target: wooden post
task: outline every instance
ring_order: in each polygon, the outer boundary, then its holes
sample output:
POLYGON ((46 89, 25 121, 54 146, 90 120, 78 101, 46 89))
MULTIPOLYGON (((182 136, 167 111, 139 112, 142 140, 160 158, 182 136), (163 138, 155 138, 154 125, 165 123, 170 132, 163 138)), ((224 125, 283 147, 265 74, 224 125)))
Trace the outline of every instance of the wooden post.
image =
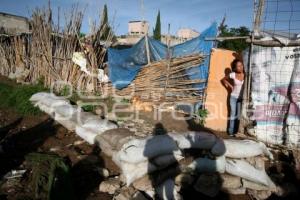
POLYGON ((171 61, 172 56, 170 52, 170 24, 168 24, 168 29, 167 44, 167 56, 166 58, 168 62, 167 65, 167 69, 166 80, 164 90, 165 92, 164 93, 166 94, 166 91, 168 83, 169 77, 169 73, 171 61))
POLYGON ((148 34, 146 34, 145 37, 146 53, 147 55, 147 64, 150 64, 151 63, 150 56, 149 44, 148 41, 149 43, 148 38, 148 34))

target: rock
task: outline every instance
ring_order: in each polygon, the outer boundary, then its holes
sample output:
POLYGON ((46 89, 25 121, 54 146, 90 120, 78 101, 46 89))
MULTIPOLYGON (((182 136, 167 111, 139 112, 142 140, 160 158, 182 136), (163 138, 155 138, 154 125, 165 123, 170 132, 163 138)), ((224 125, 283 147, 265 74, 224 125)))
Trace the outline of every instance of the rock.
POLYGON ((247 189, 247 193, 252 197, 257 200, 262 200, 266 199, 270 197, 272 193, 271 191, 265 191, 267 190, 259 191, 255 190, 247 189))
POLYGON ((51 147, 49 151, 52 152, 56 152, 61 150, 61 148, 59 147, 52 147, 52 149, 51 147))
POLYGON ((168 179, 165 181, 156 188, 157 196, 162 200, 181 200, 182 198, 180 194, 178 192, 180 189, 181 188, 175 185, 175 181, 172 179, 168 179))
POLYGON ((128 200, 132 198, 135 193, 135 192, 134 188, 130 187, 122 187, 120 193, 113 199, 118 200, 128 200))
POLYGON ((107 178, 108 176, 109 178, 109 171, 105 168, 97 168, 98 173, 103 177, 107 178))
POLYGON ((128 129, 132 132, 137 132, 137 129, 135 128, 130 128, 128 129))
POLYGON ((222 183, 222 188, 226 188, 233 189, 240 188, 242 185, 241 178, 236 176, 234 176, 227 174, 221 174, 220 177, 221 175, 222 183))
POLYGON ((222 191, 229 194, 237 195, 241 195, 246 194, 246 188, 241 187, 239 188, 233 188, 235 189, 231 188, 222 188, 222 191))
POLYGON ((119 189, 120 189, 121 185, 120 187, 120 181, 117 179, 112 179, 114 178, 110 179, 109 179, 105 181, 102 181, 99 187, 99 191, 102 192, 106 193, 113 194, 119 189))
POLYGON ((193 184, 191 183, 193 183, 195 179, 192 175, 188 174, 185 174, 184 173, 177 175, 175 178, 175 184, 183 187, 187 187, 191 185, 193 184))
POLYGON ((80 145, 86 142, 83 140, 78 140, 74 142, 73 145, 75 146, 80 145))
POLYGON ((149 200, 139 191, 138 191, 132 196, 131 200, 149 200))
POLYGON ((149 176, 144 176, 144 177, 137 180, 132 183, 134 184, 132 184, 134 188, 136 188, 138 190, 143 191, 147 191, 154 190, 153 186, 152 185, 152 181, 151 181, 149 176))
POLYGON ((296 185, 292 183, 285 183, 281 184, 282 185, 276 187, 275 195, 276 194, 278 196, 282 197, 286 197, 290 195, 291 196, 298 196, 299 194, 299 193, 298 189, 296 185))
POLYGON ((294 168, 296 176, 296 177, 299 181, 300 177, 300 151, 299 149, 295 149, 292 151, 295 164, 295 170, 294 168))
POLYGON ((210 197, 214 197, 217 195, 221 188, 222 183, 221 180, 220 175, 216 173, 212 173, 214 174, 201 174, 198 179, 194 187, 195 190, 204 194, 210 197))
POLYGON ((244 188, 246 188, 254 190, 260 190, 258 191, 263 190, 271 190, 270 188, 261 184, 256 183, 249 181, 245 179, 242 179, 242 184, 244 188))
POLYGON ((144 124, 145 120, 141 119, 135 119, 134 121, 137 123, 144 124))
POLYGON ((101 116, 104 114, 103 109, 101 108, 96 108, 95 110, 95 114, 101 116))

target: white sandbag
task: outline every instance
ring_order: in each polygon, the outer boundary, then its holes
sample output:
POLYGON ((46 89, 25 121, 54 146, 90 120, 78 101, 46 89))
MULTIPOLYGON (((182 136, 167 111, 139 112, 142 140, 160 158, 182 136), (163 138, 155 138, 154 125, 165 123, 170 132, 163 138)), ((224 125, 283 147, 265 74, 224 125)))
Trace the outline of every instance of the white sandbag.
POLYGON ((207 158, 198 158, 195 160, 190 164, 188 166, 186 170, 188 171, 186 172, 193 172, 195 171, 199 173, 214 172, 224 173, 225 171, 225 162, 226 164, 225 157, 223 156, 219 156, 221 157, 218 157, 214 160, 207 158))
POLYGON ((95 138, 97 135, 98 134, 88 129, 77 125, 75 130, 76 134, 82 138, 83 139, 90 144, 94 144, 95 140, 95 138))
POLYGON ((155 136, 151 136, 144 139, 134 139, 130 141, 123 145, 122 149, 118 152, 115 158, 118 160, 127 162, 132 163, 139 163, 155 157, 160 156, 158 155, 170 154, 176 151, 180 154, 179 150, 176 143, 170 136, 166 135, 157 135, 155 136))
POLYGON ((33 105, 36 107, 37 107, 42 111, 46 113, 52 117, 54 117, 54 108, 52 107, 50 107, 46 105, 39 102, 37 102, 33 105))
POLYGON ((46 92, 40 92, 33 94, 29 100, 29 101, 33 102, 37 102, 41 100, 50 96, 50 93, 46 92))
POLYGON ((85 123, 90 120, 98 120, 99 118, 100 117, 90 112, 85 112, 81 111, 80 113, 76 113, 78 114, 77 119, 77 124, 81 126, 85 123))
POLYGON ((162 155, 158 157, 152 159, 151 162, 152 163, 156 166, 158 166, 159 169, 165 168, 165 167, 169 166, 169 165, 177 162, 177 163, 184 158, 183 156, 176 154, 165 154, 167 155, 162 155))
POLYGON ((216 156, 221 156, 225 154, 226 150, 225 143, 224 145, 224 140, 220 138, 217 138, 216 142, 212 148, 211 149, 211 153, 216 156))
POLYGON ((169 155, 164 155, 154 158, 150 161, 148 160, 138 163, 130 163, 122 161, 120 162, 119 160, 115 160, 115 157, 113 157, 113 161, 120 167, 125 178, 128 187, 131 183, 140 178, 157 170, 160 170, 165 168, 175 163, 180 161, 183 157, 179 155, 173 154, 167 154, 169 155))
MULTIPOLYGON (((265 144, 261 142, 257 142, 250 140, 242 140, 226 139, 224 140, 225 150, 225 155, 226 157, 235 158, 243 158, 252 157, 260 155, 264 155, 270 158, 270 159, 274 159, 272 154, 267 148, 265 144)), ((224 148, 223 144, 217 143, 215 144, 211 151, 213 154, 217 154, 223 150, 224 148)))
POLYGON ((64 105, 59 105, 54 107, 54 109, 55 113, 61 115, 59 116, 70 117, 70 119, 73 115, 77 116, 80 111, 81 113, 81 109, 79 107, 71 105, 72 104, 62 104, 64 105))
POLYGON ((38 101, 39 105, 41 105, 41 104, 46 106, 50 108, 55 108, 57 106, 64 105, 68 105, 70 104, 68 100, 64 99, 49 98, 45 98, 45 99, 38 101))
POLYGON ((76 120, 76 116, 74 117, 68 117, 62 116, 59 114, 55 114, 54 119, 63 126, 70 131, 75 131, 77 125, 76 120))
POLYGON ((118 126, 116 124, 109 121, 105 119, 89 119, 81 125, 83 128, 88 129, 96 133, 96 134, 100 134, 106 131, 107 130, 118 128, 118 126))
POLYGON ((170 179, 168 179, 165 181, 160 185, 156 188, 157 193, 158 197, 162 200, 178 200, 182 199, 182 198, 178 192, 179 189, 177 185, 176 187, 174 180, 170 179))
POLYGON ((179 148, 182 149, 196 148, 199 149, 211 149, 216 142, 216 136, 210 133, 204 132, 186 132, 188 133, 179 134, 173 133, 169 133, 169 136, 173 138, 177 143, 179 148))
POLYGON ((128 186, 136 180, 140 178, 141 178, 147 174, 151 173, 157 170, 158 168, 154 165, 146 161, 139 163, 134 163, 121 162, 115 161, 117 165, 121 168, 123 176, 125 177, 126 185, 128 186))
POLYGON ((274 187, 274 183, 272 181, 269 177, 264 170, 259 170, 255 168, 247 162, 243 160, 236 160, 226 159, 226 172, 229 174, 243 178, 250 181, 262 184, 269 187, 274 187))

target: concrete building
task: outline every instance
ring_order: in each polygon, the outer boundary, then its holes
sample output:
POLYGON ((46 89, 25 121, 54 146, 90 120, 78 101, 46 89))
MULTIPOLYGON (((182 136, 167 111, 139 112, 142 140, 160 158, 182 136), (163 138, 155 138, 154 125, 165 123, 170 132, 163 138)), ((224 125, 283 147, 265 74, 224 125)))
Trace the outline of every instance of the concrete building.
POLYGON ((171 46, 176 45, 182 43, 182 39, 176 36, 172 35, 168 36, 169 35, 161 35, 161 42, 167 45, 169 44, 171 46))
POLYGON ((128 35, 135 35, 142 36, 148 33, 149 29, 149 23, 146 21, 130 21, 128 24, 128 35))
POLYGON ((0 32, 4 33, 13 34, 28 33, 30 30, 30 25, 29 21, 26 17, 18 16, 6 13, 0 12, 0 32))
POLYGON ((200 33, 192 29, 186 28, 182 28, 177 31, 177 35, 182 41, 183 42, 194 38, 199 36, 200 34, 200 33))

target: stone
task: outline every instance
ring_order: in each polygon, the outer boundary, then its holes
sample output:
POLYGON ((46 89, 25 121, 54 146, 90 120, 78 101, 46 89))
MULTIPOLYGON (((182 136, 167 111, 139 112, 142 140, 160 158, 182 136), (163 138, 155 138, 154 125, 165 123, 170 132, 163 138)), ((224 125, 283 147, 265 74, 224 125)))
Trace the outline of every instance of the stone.
POLYGON ((192 175, 188 174, 185 174, 184 173, 177 175, 175 178, 175 184, 183 187, 187 187, 191 185, 193 184, 191 183, 193 183, 195 179, 192 175))
POLYGON ((109 171, 105 168, 97 168, 98 173, 103 177, 105 178, 109 177, 109 171))
POLYGON ((222 191, 229 194, 237 195, 241 195, 246 194, 246 188, 241 187, 239 188, 222 188, 222 191))
POLYGON ((99 187, 99 191, 102 192, 110 194, 113 194, 121 187, 120 182, 118 179, 115 179, 111 178, 113 179, 109 179, 105 181, 103 181, 101 182, 99 187))
POLYGON ((149 176, 145 176, 133 182, 133 184, 132 184, 134 188, 138 189, 136 190, 145 191, 149 191, 154 190, 152 182, 149 176))
POLYGON ((113 199, 118 200, 128 200, 132 198, 132 197, 135 193, 135 192, 134 188, 130 187, 122 187, 120 193, 113 199))
POLYGON ((220 175, 216 173, 213 173, 209 174, 201 174, 197 180, 196 184, 194 185, 194 189, 197 191, 202 193, 210 197, 215 197, 219 192, 221 188, 222 183, 221 180, 220 175))
POLYGON ((220 177, 221 175, 222 183, 222 188, 228 188, 233 189, 240 188, 242 186, 242 182, 240 177, 234 176, 227 174, 221 174, 220 177))
POLYGON ((134 194, 131 199, 132 200, 149 200, 139 191, 138 191, 135 193, 134 194))
POLYGON ((261 184, 260 184, 246 180, 247 179, 242 179, 242 184, 244 188, 246 188, 254 190, 259 190, 257 191, 264 190, 270 190, 270 188, 261 184))
POLYGON ((265 190, 259 191, 255 190, 247 189, 247 193, 253 198, 257 200, 264 200, 268 198, 272 195, 272 192, 270 191, 265 190))

